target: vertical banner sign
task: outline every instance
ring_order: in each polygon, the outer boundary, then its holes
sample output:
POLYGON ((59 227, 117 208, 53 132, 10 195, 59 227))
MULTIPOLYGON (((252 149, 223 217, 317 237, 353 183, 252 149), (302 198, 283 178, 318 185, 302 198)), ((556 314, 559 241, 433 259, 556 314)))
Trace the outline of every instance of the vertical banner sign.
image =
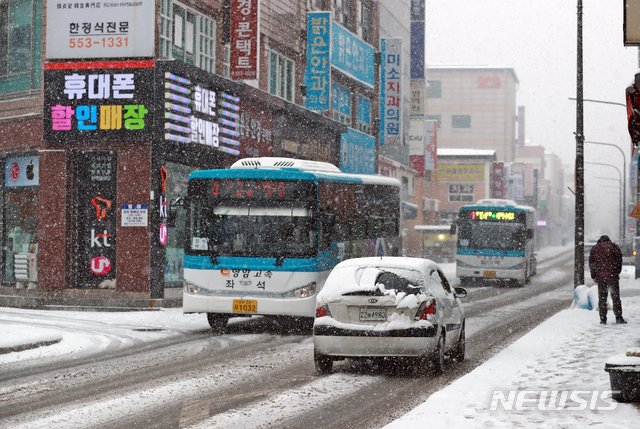
POLYGON ((331 81, 330 64, 331 12, 309 12, 307 15, 307 62, 305 72, 306 99, 305 106, 308 109, 318 111, 329 111, 331 81))
POLYGON ((206 76, 194 70, 192 75, 188 77, 164 71, 164 140, 173 142, 188 144, 201 144, 211 147, 218 151, 236 156, 240 154, 239 147, 239 122, 240 98, 232 93, 220 90, 207 81, 206 76))
POLYGON ((401 81, 402 77, 402 63, 401 59, 402 47, 402 39, 398 38, 384 38, 380 40, 381 62, 380 108, 380 145, 388 144, 397 145, 401 143, 402 129, 401 115, 402 107, 401 81))
POLYGON ((230 55, 230 75, 232 80, 257 79, 257 63, 258 31, 258 0, 231 0, 230 43, 231 50, 230 55))
POLYGON ((161 188, 159 195, 159 215, 160 219, 159 234, 159 242, 162 246, 166 246, 168 238, 168 231, 166 222, 168 217, 168 211, 166 193, 167 182, 169 175, 167 170, 165 166, 160 166, 160 170, 161 188))
POLYGON ((410 54, 411 58, 410 75, 410 79, 425 79, 425 0, 411 0, 410 23, 410 54))
POLYGON ((75 186, 77 193, 77 222, 78 238, 76 260, 78 287, 99 288, 115 288, 116 246, 117 207, 115 206, 116 198, 116 158, 113 152, 87 152, 81 154, 77 160, 77 182, 75 186))
POLYGON ((410 119, 410 123, 408 136, 409 142, 409 166, 413 169, 417 171, 417 177, 424 177, 425 173, 426 155, 426 137, 425 133, 426 127, 423 118, 414 117, 410 119))
POLYGON ((425 144, 426 142, 425 151, 425 171, 433 172, 437 170, 437 121, 433 120, 424 120, 425 126, 425 144))

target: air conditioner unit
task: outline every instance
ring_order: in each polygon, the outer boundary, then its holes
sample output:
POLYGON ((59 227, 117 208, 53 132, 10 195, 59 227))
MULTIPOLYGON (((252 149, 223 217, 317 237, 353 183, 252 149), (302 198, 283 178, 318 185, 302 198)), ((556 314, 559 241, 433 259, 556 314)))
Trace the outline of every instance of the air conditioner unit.
POLYGON ((425 198, 423 199, 424 203, 424 207, 423 209, 427 211, 435 211, 435 212, 439 211, 439 199, 425 198))

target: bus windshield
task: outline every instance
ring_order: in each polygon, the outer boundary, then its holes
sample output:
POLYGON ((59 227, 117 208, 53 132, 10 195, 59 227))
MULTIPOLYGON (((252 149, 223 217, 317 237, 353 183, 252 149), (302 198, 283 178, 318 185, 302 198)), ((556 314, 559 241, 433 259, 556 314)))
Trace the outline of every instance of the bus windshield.
POLYGON ((190 207, 190 243, 189 253, 204 254, 215 256, 236 256, 298 258, 315 256, 318 249, 316 219, 314 215, 312 184, 291 182, 280 186, 265 182, 237 181, 229 182, 217 181, 194 184, 190 207))
POLYGON ((526 231, 523 224, 515 223, 491 222, 474 221, 472 222, 463 222, 460 222, 458 230, 458 246, 475 249, 519 250, 525 249, 526 241, 526 231))

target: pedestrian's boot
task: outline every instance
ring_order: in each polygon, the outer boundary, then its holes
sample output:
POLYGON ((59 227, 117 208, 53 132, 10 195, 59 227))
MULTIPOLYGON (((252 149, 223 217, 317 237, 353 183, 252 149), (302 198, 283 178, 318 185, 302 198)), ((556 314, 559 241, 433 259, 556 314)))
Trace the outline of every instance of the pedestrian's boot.
POLYGON ((606 319, 601 319, 600 322, 600 324, 605 325, 606 325, 607 322, 606 319))
POLYGON ((627 324, 627 321, 621 317, 619 318, 617 318, 616 321, 617 324, 627 324))

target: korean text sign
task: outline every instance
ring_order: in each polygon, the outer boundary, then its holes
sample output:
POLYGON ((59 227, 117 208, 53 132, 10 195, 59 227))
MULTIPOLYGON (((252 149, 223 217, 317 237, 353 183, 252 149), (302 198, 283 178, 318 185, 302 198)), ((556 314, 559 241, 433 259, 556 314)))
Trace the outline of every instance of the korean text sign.
POLYGON ((375 154, 376 150, 375 141, 375 137, 358 131, 349 127, 346 133, 341 134, 340 151, 340 170, 346 173, 363 174, 375 174, 376 158, 375 154))
POLYGON ((230 59, 230 70, 231 78, 235 80, 250 79, 257 79, 257 57, 258 35, 258 0, 232 0, 230 5, 231 11, 231 19, 230 44, 231 48, 230 59))
POLYGON ((331 65, 340 71, 354 79, 371 88, 375 86, 374 48, 340 25, 333 21, 331 28, 331 65))
POLYGON ((44 138, 49 141, 67 142, 74 141, 130 141, 151 137, 153 121, 153 97, 154 73, 153 68, 125 69, 120 68, 106 69, 77 69, 45 70, 44 138))
POLYGON ((401 119, 402 105, 401 80, 402 80, 402 62, 401 58, 402 50, 402 39, 398 38, 380 39, 381 59, 380 111, 380 144, 392 144, 396 145, 401 143, 402 133, 401 119))
POLYGON ((79 2, 75 0, 47 0, 46 45, 46 59, 94 58, 117 58, 154 57, 155 25, 155 0, 112 1, 106 0, 93 0, 89 2, 79 2))
POLYGON ((330 62, 331 12, 311 12, 307 14, 307 61, 305 73, 306 99, 306 107, 311 110, 322 111, 329 111, 331 81, 330 62))

